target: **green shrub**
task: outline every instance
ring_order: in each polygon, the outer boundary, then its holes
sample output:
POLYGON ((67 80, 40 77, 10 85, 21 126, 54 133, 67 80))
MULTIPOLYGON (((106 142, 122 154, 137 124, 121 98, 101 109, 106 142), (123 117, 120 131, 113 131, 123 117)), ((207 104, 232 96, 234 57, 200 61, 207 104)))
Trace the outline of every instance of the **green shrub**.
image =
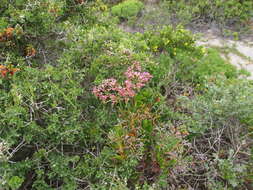
POLYGON ((238 76, 238 72, 235 66, 232 65, 226 62, 225 61, 216 50, 212 49, 208 49, 204 55, 199 59, 192 56, 181 51, 175 59, 180 62, 179 69, 177 75, 181 79, 194 82, 195 84, 202 85, 208 80, 210 80, 215 81, 217 76, 222 75, 229 79, 230 78, 237 78, 238 76))
POLYGON ((180 25, 179 24, 175 30, 172 26, 164 26, 161 30, 155 31, 148 31, 144 33, 143 37, 147 42, 147 44, 154 53, 158 52, 167 51, 172 57, 177 55, 177 51, 178 49, 182 49, 186 51, 193 51, 197 48, 194 45, 195 41, 193 36, 190 31, 186 30, 180 25))
POLYGON ((247 119, 249 127, 252 123, 252 112, 251 107, 253 104, 252 94, 253 88, 252 84, 248 81, 242 80, 227 80, 223 77, 219 77, 215 84, 211 83, 205 85, 205 93, 197 96, 191 100, 187 98, 187 101, 183 103, 187 109, 191 110, 191 116, 194 121, 194 125, 191 126, 190 129, 193 133, 202 133, 206 130, 212 128, 218 128, 222 126, 232 126, 237 124, 239 121, 242 128, 244 124, 247 119))
POLYGON ((157 32, 147 32, 141 37, 146 40, 147 44, 152 51, 157 54, 163 53, 160 56, 160 66, 159 75, 158 73, 154 76, 157 77, 163 73, 163 71, 174 70, 176 78, 182 82, 189 82, 198 85, 202 86, 207 80, 207 78, 213 77, 215 81, 215 77, 219 75, 223 75, 229 78, 237 78, 239 74, 235 67, 225 61, 215 49, 207 49, 203 47, 198 47, 195 45, 195 41, 194 37, 191 33, 180 26, 175 29, 171 27, 165 27, 157 32), (163 67, 167 67, 166 69, 163 67))
POLYGON ((132 17, 136 17, 141 10, 144 6, 143 3, 138 0, 127 0, 119 4, 112 7, 112 14, 119 17, 123 19, 130 19, 132 17))
POLYGON ((178 19, 187 24, 191 22, 191 21, 202 20, 205 22, 210 22, 215 21, 226 24, 231 23, 239 23, 243 24, 246 21, 250 19, 253 13, 253 4, 251 0, 240 1, 234 0, 218 0, 214 1, 208 0, 189 0, 191 1, 182 0, 178 1, 168 0, 163 1, 167 4, 169 11, 173 11, 178 19))
MULTIPOLYGON (((13 1, 11 5, 5 0, 0 6, 0 86, 0 189, 33 189, 37 190, 52 189, 169 189, 174 186, 171 178, 176 176, 185 179, 180 173, 190 169, 194 173, 192 161, 195 154, 191 153, 194 143, 190 140, 197 134, 226 125, 234 126, 234 121, 238 122, 241 128, 251 126, 253 121, 252 108, 252 84, 248 81, 239 80, 236 69, 223 61, 216 51, 211 49, 206 52, 202 47, 196 47, 194 37, 191 33, 180 26, 175 28, 168 26, 160 30, 133 34, 126 33, 117 28, 116 19, 110 15, 102 1, 63 0, 59 1, 13 1), (100 101, 93 93, 92 89, 102 84, 104 80, 114 78, 121 86, 114 89, 109 89, 107 93, 121 92, 122 87, 135 90, 133 97, 114 103, 100 101), (136 83, 142 81, 139 87, 127 87, 129 82, 136 83), (180 103, 180 95, 187 96, 180 103), (131 72, 125 73, 128 68, 133 68, 131 72), (195 87, 200 84, 201 88, 195 87)), ((112 8, 117 16, 128 19, 137 15, 144 4, 137 1, 126 1, 112 8)), ((230 171, 237 172, 232 161, 224 159, 213 170, 231 185, 234 180, 242 176, 240 172, 235 175, 228 176, 230 171)), ((206 171, 203 175, 208 175, 206 171)))

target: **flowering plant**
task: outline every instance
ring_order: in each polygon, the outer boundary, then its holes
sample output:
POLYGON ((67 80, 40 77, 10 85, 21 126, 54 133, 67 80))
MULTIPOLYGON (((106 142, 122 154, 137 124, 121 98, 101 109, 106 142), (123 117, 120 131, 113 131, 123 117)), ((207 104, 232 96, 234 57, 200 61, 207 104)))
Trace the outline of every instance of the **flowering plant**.
POLYGON ((11 68, 10 66, 10 68, 3 65, 0 65, 0 73, 2 78, 4 78, 9 74, 13 76, 15 72, 19 71, 21 69, 15 68, 11 68))
POLYGON ((126 103, 131 97, 134 97, 139 90, 146 85, 146 84, 152 77, 151 73, 146 72, 142 72, 142 69, 139 62, 134 62, 127 70, 124 74, 126 78, 126 79, 122 85, 119 84, 116 79, 112 78, 104 80, 100 85, 94 87, 93 90, 93 94, 105 103, 107 102, 111 102, 114 104, 123 99, 126 103))
POLYGON ((7 28, 3 31, 5 32, 0 32, 0 42, 4 42, 12 38, 13 36, 14 30, 15 29, 10 27, 8 28, 7 28))

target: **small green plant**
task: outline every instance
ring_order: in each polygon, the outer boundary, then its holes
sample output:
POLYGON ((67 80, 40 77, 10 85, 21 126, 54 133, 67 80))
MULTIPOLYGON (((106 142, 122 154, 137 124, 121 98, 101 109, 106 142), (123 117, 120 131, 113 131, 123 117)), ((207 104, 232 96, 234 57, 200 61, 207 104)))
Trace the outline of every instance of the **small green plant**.
POLYGON ((127 0, 119 4, 114 6, 111 11, 114 16, 117 16, 122 19, 127 19, 127 20, 131 18, 136 17, 141 10, 144 6, 142 2, 138 0, 127 0))
POLYGON ((13 190, 18 189, 21 185, 23 182, 25 180, 17 176, 13 176, 8 182, 8 184, 11 188, 13 190))

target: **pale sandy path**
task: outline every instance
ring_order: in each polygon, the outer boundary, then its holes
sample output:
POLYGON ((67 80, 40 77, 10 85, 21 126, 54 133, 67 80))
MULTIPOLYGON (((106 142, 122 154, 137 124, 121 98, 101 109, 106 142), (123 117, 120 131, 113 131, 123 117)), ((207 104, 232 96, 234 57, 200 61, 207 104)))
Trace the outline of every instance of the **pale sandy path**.
POLYGON ((250 72, 251 74, 250 78, 248 79, 253 79, 253 41, 238 41, 226 39, 220 37, 214 34, 210 31, 204 34, 203 34, 201 38, 197 41, 197 45, 201 45, 206 47, 210 47, 223 48, 223 49, 228 51, 228 52, 225 57, 221 51, 222 58, 223 57, 229 62, 234 65, 239 69, 244 69, 250 72))

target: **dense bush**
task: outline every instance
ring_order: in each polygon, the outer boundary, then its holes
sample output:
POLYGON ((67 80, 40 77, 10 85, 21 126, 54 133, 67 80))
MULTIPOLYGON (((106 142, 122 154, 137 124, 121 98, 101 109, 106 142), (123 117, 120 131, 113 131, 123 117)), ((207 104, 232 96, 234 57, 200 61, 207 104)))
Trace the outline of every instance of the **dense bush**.
POLYGON ((253 2, 250 0, 239 1, 235 0, 218 0, 214 1, 208 0, 192 0, 188 1, 184 0, 177 1, 169 0, 165 0, 167 6, 168 6, 169 10, 174 12, 180 20, 187 23, 193 21, 199 20, 204 20, 204 22, 210 22, 214 21, 225 24, 238 23, 242 23, 252 18, 253 12, 253 2))
POLYGON ((204 131, 207 129, 214 128, 221 126, 228 126, 235 125, 237 121, 242 121, 242 129, 245 122, 250 125, 252 125, 252 114, 250 110, 253 103, 251 98, 252 94, 252 85, 248 81, 240 80, 230 80, 228 81, 217 78, 217 84, 210 84, 206 85, 206 93, 195 97, 197 99, 189 100, 187 104, 185 101, 183 105, 187 107, 187 109, 191 110, 194 120, 200 124, 193 126, 198 127, 197 132, 204 131))
MULTIPOLYGON (((215 50, 196 46, 194 37, 191 33, 180 26, 176 28, 168 26, 158 30, 134 34, 126 33, 116 27, 117 21, 107 9, 107 5, 100 1, 60 1, 13 1, 12 6, 8 1, 0 5, 1 14, 0 54, 0 189, 67 189, 178 189, 182 188, 209 189, 244 188, 252 182, 252 157, 250 151, 250 132, 253 120, 252 109, 252 82, 239 78, 239 72, 232 66, 227 64, 215 50), (206 182, 201 182, 195 177, 201 174, 206 182)), ((143 5, 138 3, 138 10, 134 8, 134 14, 127 9, 126 17, 135 16, 143 5)), ((117 6, 127 5, 138 1, 125 1, 117 6)))

